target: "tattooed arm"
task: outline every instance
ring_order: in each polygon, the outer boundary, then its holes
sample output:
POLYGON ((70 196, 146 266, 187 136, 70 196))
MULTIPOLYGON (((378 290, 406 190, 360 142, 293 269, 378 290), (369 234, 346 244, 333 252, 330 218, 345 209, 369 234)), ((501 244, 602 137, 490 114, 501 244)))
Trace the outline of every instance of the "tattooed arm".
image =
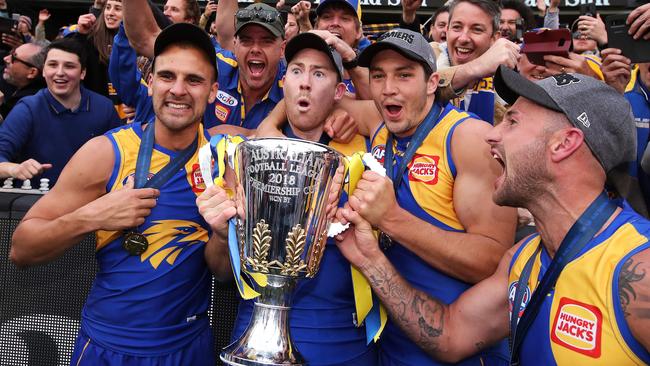
POLYGON ((645 349, 650 349, 650 278, 648 274, 650 271, 650 249, 646 249, 630 257, 622 266, 619 276, 619 286, 618 290, 619 298, 628 325, 635 339, 640 342, 645 349))
POLYGON ((379 248, 369 223, 365 222, 356 212, 343 208, 340 214, 354 225, 354 230, 350 229, 337 238, 337 244, 343 255, 364 274, 375 292, 386 308, 391 319, 420 347, 434 357, 444 362, 457 362, 506 337, 508 333, 508 302, 507 285, 508 265, 516 247, 511 249, 502 259, 497 270, 493 275, 469 289, 455 302, 449 305, 443 303, 414 288, 400 276, 379 248))

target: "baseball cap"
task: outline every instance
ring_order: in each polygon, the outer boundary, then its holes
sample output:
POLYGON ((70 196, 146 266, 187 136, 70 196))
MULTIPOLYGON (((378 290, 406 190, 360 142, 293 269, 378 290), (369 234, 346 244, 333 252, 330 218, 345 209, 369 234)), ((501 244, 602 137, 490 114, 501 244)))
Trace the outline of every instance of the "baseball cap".
POLYGON ((388 49, 394 50, 407 58, 420 63, 427 69, 432 72, 436 72, 436 59, 433 53, 431 46, 421 34, 410 30, 399 28, 395 28, 379 37, 377 42, 369 46, 360 54, 358 62, 361 67, 369 67, 372 59, 378 52, 388 49))
POLYGON ((215 70, 215 80, 217 79, 218 73, 216 59, 216 54, 214 46, 206 32, 200 28, 192 24, 186 23, 175 23, 165 28, 157 37, 154 44, 154 64, 155 62, 155 57, 159 56, 169 46, 177 43, 190 44, 195 46, 203 52, 215 70))
POLYGON ((288 65, 296 54, 300 51, 308 48, 320 51, 326 54, 337 72, 340 81, 343 81, 343 68, 341 55, 336 51, 330 48, 330 46, 319 36, 316 34, 307 32, 296 35, 288 42, 285 48, 285 58, 288 65))
POLYGON ((270 32, 276 37, 284 38, 284 25, 278 10, 264 3, 255 3, 243 9, 238 10, 235 17, 236 19, 236 24, 235 35, 245 26, 251 24, 256 24, 262 26, 270 32))
POLYGON ((630 105, 623 96, 614 89, 601 81, 585 75, 574 73, 565 73, 552 76, 536 82, 529 81, 518 73, 502 65, 497 71, 494 78, 494 86, 499 96, 512 105, 520 96, 528 99, 544 107, 564 114, 573 125, 583 131, 586 143, 606 172, 610 171, 623 163, 635 160, 636 156, 636 128, 630 105))
POLYGON ((316 9, 317 16, 321 16, 324 9, 333 4, 338 3, 342 4, 346 6, 351 9, 360 21, 362 16, 361 5, 358 0, 322 0, 316 9))

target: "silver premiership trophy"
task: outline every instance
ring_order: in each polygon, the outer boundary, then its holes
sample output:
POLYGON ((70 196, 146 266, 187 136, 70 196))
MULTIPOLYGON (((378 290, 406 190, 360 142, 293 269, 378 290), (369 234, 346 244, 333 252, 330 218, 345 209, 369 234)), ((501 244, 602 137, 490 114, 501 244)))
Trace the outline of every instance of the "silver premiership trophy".
POLYGON ((298 279, 314 277, 317 273, 326 243, 327 228, 338 202, 342 181, 343 169, 339 169, 343 158, 338 152, 324 145, 299 140, 268 138, 251 140, 238 144, 234 160, 236 180, 235 197, 238 212, 237 217, 238 245, 242 271, 266 275, 266 286, 250 281, 261 295, 256 298, 250 323, 241 337, 223 350, 220 357, 228 365, 307 365, 305 361, 292 342, 288 322, 293 290, 298 279))

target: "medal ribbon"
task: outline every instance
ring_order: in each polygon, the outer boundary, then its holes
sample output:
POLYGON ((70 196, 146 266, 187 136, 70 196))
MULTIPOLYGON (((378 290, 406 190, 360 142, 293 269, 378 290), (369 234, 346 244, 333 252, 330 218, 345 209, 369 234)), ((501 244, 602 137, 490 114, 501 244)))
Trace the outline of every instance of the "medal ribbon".
MULTIPOLYGON (((209 144, 204 145, 200 150, 199 155, 200 170, 207 188, 208 186, 216 185, 225 189, 231 197, 233 192, 225 186, 225 181, 224 177, 226 168, 226 161, 232 158, 231 165, 237 171, 235 164, 234 154, 231 154, 233 148, 245 140, 240 136, 236 136, 232 137, 227 135, 218 134, 211 137, 209 144), (214 167, 212 167, 212 160, 214 156, 214 167)), ((229 254, 231 266, 237 287, 241 297, 246 300, 253 299, 260 295, 259 292, 255 291, 242 274, 245 274, 261 287, 265 287, 267 283, 267 277, 263 274, 253 273, 249 273, 241 268, 241 260, 239 250, 235 218, 234 217, 229 220, 228 227, 228 240, 229 254)))
POLYGON ((548 268, 520 318, 519 313, 532 268, 532 264, 535 260, 542 245, 528 260, 519 278, 513 303, 510 328, 511 328, 511 365, 519 365, 519 350, 528 331, 540 309, 547 295, 552 289, 565 265, 573 260, 594 236, 615 211, 618 207, 609 199, 604 191, 589 206, 572 226, 563 240, 548 268))
MULTIPOLYGON (((373 294, 372 289, 366 278, 358 269, 351 265, 351 276, 354 295, 357 327, 365 321, 367 345, 373 340, 377 341, 387 321, 387 317, 385 309, 377 297, 373 294)), ((365 152, 357 152, 352 155, 344 159, 346 170, 346 180, 344 188, 349 197, 354 191, 366 167, 363 159, 365 152)))
POLYGON ((135 177, 134 185, 136 189, 143 188, 152 188, 159 189, 165 183, 183 166, 187 163, 197 149, 198 143, 198 133, 193 142, 187 147, 181 151, 161 170, 148 180, 147 179, 149 172, 155 137, 155 132, 154 130, 155 122, 152 122, 147 125, 147 128, 143 131, 136 164, 135 177))
MULTIPOLYGON (((147 188, 153 188, 158 189, 161 187, 185 165, 194 154, 198 145, 198 134, 190 145, 178 153, 175 158, 170 158, 170 162, 151 178, 147 180, 149 172, 155 137, 155 122, 150 122, 142 133, 141 141, 136 162, 134 185, 134 189, 147 188)), ((137 232, 135 227, 125 231, 124 239, 128 238, 130 234, 137 232)), ((148 245, 146 238, 142 233, 137 235, 143 238, 145 252, 148 245)), ((129 251, 130 254, 135 255, 142 253, 129 251)))

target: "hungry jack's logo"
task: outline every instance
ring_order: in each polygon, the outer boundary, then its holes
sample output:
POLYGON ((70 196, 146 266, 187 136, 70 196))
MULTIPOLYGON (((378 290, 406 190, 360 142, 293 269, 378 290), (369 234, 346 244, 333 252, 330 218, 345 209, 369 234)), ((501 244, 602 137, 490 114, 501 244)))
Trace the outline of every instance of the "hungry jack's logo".
POLYGON ((440 157, 438 156, 415 154, 408 167, 409 169, 409 181, 419 181, 431 185, 435 185, 438 181, 438 165, 440 157))
POLYGON ((560 299, 553 324, 551 335, 552 342, 577 352, 593 358, 599 358, 601 354, 602 314, 598 307, 564 297, 560 299))

